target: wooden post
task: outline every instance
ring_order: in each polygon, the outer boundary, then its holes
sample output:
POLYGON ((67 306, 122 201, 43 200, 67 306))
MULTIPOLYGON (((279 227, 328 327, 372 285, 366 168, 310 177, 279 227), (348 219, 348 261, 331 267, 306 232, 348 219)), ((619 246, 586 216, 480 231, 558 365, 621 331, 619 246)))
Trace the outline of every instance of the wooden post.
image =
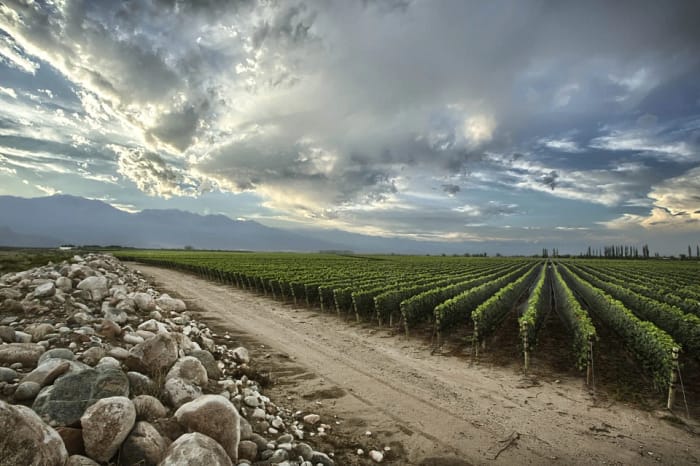
POLYGON ((592 382, 593 372, 593 339, 589 334, 588 341, 589 346, 587 356, 587 376, 586 380, 587 386, 590 386, 592 382))
POLYGON ((528 328, 527 322, 523 322, 521 329, 523 341, 524 359, 524 370, 528 372, 529 366, 530 358, 527 334, 527 326, 528 328))
POLYGON ((478 323, 474 322, 473 343, 473 349, 475 358, 478 358, 479 352, 479 346, 478 335, 479 337, 478 328, 478 323))
POLYGON ((675 346, 672 351, 672 368, 670 376, 670 382, 668 398, 667 407, 671 411, 675 402, 675 396, 678 373, 678 366, 679 348, 675 346))

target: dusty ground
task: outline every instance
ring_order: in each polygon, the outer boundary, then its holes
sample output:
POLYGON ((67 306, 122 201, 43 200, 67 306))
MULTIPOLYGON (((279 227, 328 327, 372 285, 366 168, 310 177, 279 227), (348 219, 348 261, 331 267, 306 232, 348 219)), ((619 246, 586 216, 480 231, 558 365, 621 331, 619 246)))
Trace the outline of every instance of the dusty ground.
MULTIPOLYGON (((152 278, 157 286, 184 298, 214 329, 251 349, 259 371, 268 371, 274 383, 267 391, 284 405, 308 412, 318 412, 333 429, 331 436, 313 441, 334 449, 338 465, 369 464, 366 454, 372 448, 390 447, 385 463, 426 465, 507 464, 700 464, 700 437, 694 428, 661 410, 641 410, 587 388, 580 374, 545 370, 535 357, 530 375, 524 375, 517 359, 506 365, 496 357, 477 364, 460 352, 459 339, 452 341, 452 348, 432 355, 428 339, 417 336, 408 340, 389 331, 344 321, 337 316, 299 308, 174 271, 137 264, 131 264, 152 278), (359 447, 366 451, 363 457, 355 453, 359 447)), ((499 339, 512 345, 512 337, 498 334, 492 353, 497 356, 511 351, 499 345, 499 339)))

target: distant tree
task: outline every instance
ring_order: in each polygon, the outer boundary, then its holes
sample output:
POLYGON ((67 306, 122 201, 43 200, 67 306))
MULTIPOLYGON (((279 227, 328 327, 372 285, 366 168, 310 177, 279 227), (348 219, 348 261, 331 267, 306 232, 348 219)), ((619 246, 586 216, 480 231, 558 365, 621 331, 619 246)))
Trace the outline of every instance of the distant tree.
POLYGON ((699 259, 700 261, 700 244, 696 245, 696 259, 699 259))
POLYGON ((183 247, 185 248, 183 249, 188 250, 194 250, 194 247, 190 245, 187 245, 183 247))
POLYGON ((690 245, 688 245, 688 258, 692 258, 692 250, 690 245))

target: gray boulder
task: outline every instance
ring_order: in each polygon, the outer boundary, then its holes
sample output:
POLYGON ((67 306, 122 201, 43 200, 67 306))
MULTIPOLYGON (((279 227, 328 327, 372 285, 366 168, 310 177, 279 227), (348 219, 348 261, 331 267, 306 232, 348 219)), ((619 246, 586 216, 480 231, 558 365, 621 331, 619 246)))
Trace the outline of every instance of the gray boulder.
POLYGON ((48 282, 39 285, 36 287, 33 293, 36 298, 47 298, 55 295, 56 292, 56 288, 53 282, 48 282))
POLYGON ((177 360, 166 375, 166 380, 177 378, 181 379, 190 384, 193 384, 201 386, 206 384, 208 379, 207 371, 198 358, 191 356, 186 356, 177 360))
POLYGON ((9 343, 11 344, 0 345, 0 364, 10 365, 16 363, 21 363, 25 367, 35 367, 41 355, 45 352, 45 348, 41 345, 32 343, 9 343))
POLYGON ((204 395, 193 401, 185 404, 176 411, 174 416, 180 424, 186 427, 191 431, 202 433, 216 440, 224 449, 233 462, 237 462, 238 448, 240 437, 240 415, 234 406, 225 397, 218 395, 204 395))
POLYGON ((166 451, 160 465, 165 466, 232 466, 233 463, 220 444, 211 438, 203 434, 195 432, 183 435, 173 442, 166 451))
POLYGON ((71 455, 68 460, 65 466, 99 466, 99 463, 87 457, 80 455, 71 455))
POLYGON ((31 400, 35 398, 41 389, 41 386, 35 382, 27 381, 19 384, 16 389, 14 395, 14 399, 18 401, 22 401, 31 400))
POLYGON ((75 360, 75 355, 70 349, 66 348, 54 348, 47 351, 39 358, 38 363, 40 365, 46 360, 50 358, 69 360, 75 360))
POLYGON ((186 310, 185 302, 179 299, 173 298, 166 294, 162 294, 159 298, 155 300, 157 304, 162 310, 167 311, 181 312, 186 310))
POLYGON ((150 423, 142 421, 136 424, 124 442, 121 447, 120 462, 123 464, 137 464, 145 466, 155 466, 160 462, 169 443, 150 423))
POLYGON ((158 399, 149 395, 140 395, 135 397, 132 401, 136 410, 137 420, 142 421, 149 421, 149 422, 166 417, 168 413, 168 411, 158 399))
POLYGON ((147 311, 149 312, 155 310, 156 306, 155 300, 150 294, 142 292, 138 292, 133 295, 133 300, 137 308, 142 311, 147 311))
POLYGON ((96 346, 87 349, 81 356, 82 361, 86 364, 90 366, 94 366, 106 355, 106 351, 100 347, 96 346))
POLYGON ((0 327, 0 342, 10 343, 14 343, 15 341, 15 331, 12 327, 4 325, 0 327))
POLYGON ((118 324, 125 324, 128 320, 128 315, 126 311, 116 308, 109 306, 105 306, 107 307, 103 307, 102 311, 104 319, 110 320, 118 324))
POLYGON ((78 283, 77 288, 79 290, 87 291, 90 295, 93 301, 98 302, 103 300, 109 293, 109 286, 107 278, 103 276, 89 276, 78 283))
POLYGON ((160 333, 153 338, 145 341, 133 347, 130 351, 129 357, 125 361, 127 368, 152 375, 166 373, 178 358, 178 347, 176 341, 170 334, 164 333, 160 333))
POLYGON ((42 340, 47 335, 55 332, 53 325, 46 323, 39 323, 35 324, 32 324, 26 327, 25 331, 31 335, 33 340, 37 342, 42 340))
POLYGON ((14 370, 10 368, 0 367, 0 382, 11 382, 15 379, 19 377, 19 374, 14 370))
POLYGON ((218 365, 216 360, 210 352, 206 350, 195 350, 190 353, 190 356, 197 358, 202 364, 206 370, 209 379, 217 380, 222 377, 222 372, 218 365))
POLYGON ((110 367, 101 367, 94 369, 88 369, 78 373, 68 374, 58 378, 53 385, 44 388, 37 397, 32 407, 37 414, 52 426, 73 426, 78 424, 86 409, 100 399, 117 396, 129 396, 129 380, 121 370, 110 367))
POLYGON ((83 439, 87 456, 99 462, 106 462, 115 455, 133 427, 136 419, 136 413, 133 404, 128 398, 119 396, 100 399, 87 409, 80 419, 83 433, 83 439))
POLYGON ((30 409, 21 405, 10 405, 0 400, 0 452, 0 463, 10 465, 62 465, 68 460, 68 455, 62 439, 56 431, 47 425, 30 409))
POLYGON ((233 350, 232 355, 234 359, 237 363, 246 364, 250 363, 250 358, 248 350, 244 347, 238 347, 233 350))
POLYGON ((66 277, 60 277, 56 279, 55 284, 56 288, 57 288, 65 292, 67 292, 71 291, 73 286, 72 282, 73 281, 66 277))
POLYGON ((196 399, 202 395, 202 391, 200 387, 196 385, 179 378, 170 378, 165 383, 163 388, 168 401, 173 407, 177 408, 187 403, 196 399))
POLYGON ((127 375, 130 385, 130 391, 132 395, 138 395, 143 394, 154 393, 158 388, 153 380, 147 376, 139 372, 133 371, 128 371, 127 375))

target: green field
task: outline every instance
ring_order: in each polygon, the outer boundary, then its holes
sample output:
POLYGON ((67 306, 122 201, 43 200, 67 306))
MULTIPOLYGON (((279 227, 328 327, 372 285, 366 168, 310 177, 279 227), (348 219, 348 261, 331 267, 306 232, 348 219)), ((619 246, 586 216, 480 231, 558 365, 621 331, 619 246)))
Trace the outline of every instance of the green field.
POLYGON ((7 273, 20 271, 39 266, 45 265, 49 262, 60 262, 73 256, 78 253, 74 251, 61 251, 53 249, 29 249, 7 248, 0 248, 0 275, 7 273))
POLYGON ((437 336, 468 328, 475 351, 503 326, 508 317, 517 312, 521 350, 536 354, 543 322, 551 311, 558 315, 567 330, 568 348, 577 367, 584 370, 602 329, 619 341, 658 388, 668 387, 670 373, 674 370, 673 349, 680 348, 682 360, 696 362, 700 359, 700 263, 692 261, 446 257, 272 253, 247 253, 184 251, 115 251, 118 257, 181 270, 282 301, 313 308, 381 326, 397 326, 407 333, 416 328, 429 326, 437 336))

